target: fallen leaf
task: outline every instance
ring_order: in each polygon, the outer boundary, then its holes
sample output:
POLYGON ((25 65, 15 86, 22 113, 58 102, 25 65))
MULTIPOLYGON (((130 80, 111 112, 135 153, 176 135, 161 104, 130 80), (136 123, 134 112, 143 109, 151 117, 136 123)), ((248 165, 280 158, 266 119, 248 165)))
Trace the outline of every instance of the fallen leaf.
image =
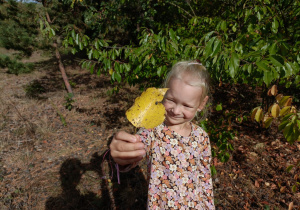
POLYGON ((289 206, 288 210, 292 210, 293 208, 293 203, 292 201, 289 205, 289 206))
POLYGON ((280 192, 282 193, 285 192, 286 188, 285 186, 284 186, 280 188, 280 192))
POLYGON ((255 187, 259 188, 260 186, 258 181, 256 179, 255 181, 255 187))
POLYGON ((127 110, 126 115, 127 119, 136 127, 143 127, 147 129, 152 128, 157 126, 163 122, 165 117, 165 110, 164 106, 161 102, 163 99, 164 95, 168 89, 166 88, 162 89, 150 88, 149 88, 145 91, 144 91, 140 97, 136 98, 134 105, 129 109, 127 110))

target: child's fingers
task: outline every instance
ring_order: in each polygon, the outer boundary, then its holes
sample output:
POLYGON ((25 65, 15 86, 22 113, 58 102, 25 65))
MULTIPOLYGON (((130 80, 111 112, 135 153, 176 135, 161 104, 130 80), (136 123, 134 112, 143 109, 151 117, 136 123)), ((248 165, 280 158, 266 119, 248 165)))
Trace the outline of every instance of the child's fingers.
POLYGON ((138 143, 129 143, 125 141, 120 141, 116 140, 112 142, 110 146, 112 156, 114 157, 123 158, 131 158, 141 156, 145 155, 144 144, 140 142, 138 143))
POLYGON ((143 143, 141 142, 135 143, 131 143, 124 141, 117 141, 115 146, 115 149, 120 152, 130 152, 135 151, 144 150, 144 146, 145 147, 143 143))
POLYGON ((139 139, 138 135, 133 135, 128 133, 124 131, 120 131, 116 133, 114 137, 114 139, 119 140, 125 141, 129 142, 134 143, 139 141, 139 139))

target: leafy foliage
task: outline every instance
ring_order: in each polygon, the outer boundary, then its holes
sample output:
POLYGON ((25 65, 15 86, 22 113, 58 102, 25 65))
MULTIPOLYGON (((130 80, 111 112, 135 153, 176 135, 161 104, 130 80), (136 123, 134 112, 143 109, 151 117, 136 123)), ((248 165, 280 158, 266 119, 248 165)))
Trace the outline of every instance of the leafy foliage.
MULTIPOLYGON (((210 140, 216 144, 217 148, 212 148, 212 156, 214 157, 218 157, 218 159, 222 162, 226 162, 230 159, 230 154, 234 149, 231 143, 230 143, 234 138, 237 134, 237 132, 232 129, 232 119, 235 115, 231 113, 224 111, 222 115, 218 118, 219 119, 214 121, 210 120, 201 121, 200 123, 202 128, 204 128, 207 133, 209 134, 210 138, 210 140)), ((216 111, 222 111, 222 105, 220 104, 216 106, 216 111)))
POLYGON ((17 61, 19 60, 14 59, 10 59, 10 57, 4 55, 0 55, 0 67, 3 68, 8 68, 8 73, 17 75, 20 74, 25 73, 29 73, 33 71, 34 69, 34 64, 30 63, 24 63, 17 61))
POLYGON ((292 106, 292 97, 288 96, 284 96, 281 94, 277 94, 277 88, 275 84, 268 92, 269 96, 275 97, 275 103, 268 108, 268 111, 265 115, 263 112, 263 108, 259 107, 254 108, 251 114, 251 119, 261 123, 265 128, 268 128, 274 120, 278 120, 280 123, 278 127, 279 131, 283 130, 283 134, 289 143, 293 143, 296 141, 300 141, 300 113, 295 106, 292 106))
MULTIPOLYGON (((113 72, 111 75, 112 81, 120 82, 124 80, 133 85, 145 79, 154 85, 158 86, 173 63, 184 59, 200 59, 211 72, 212 77, 215 81, 247 83, 255 86, 265 84, 269 86, 272 82, 279 80, 289 86, 300 81, 299 72, 299 23, 295 19, 299 18, 299 10, 300 2, 284 0, 275 2, 254 0, 250 1, 240 0, 234 4, 226 0, 217 2, 223 4, 223 8, 216 8, 219 13, 212 17, 197 15, 192 8, 199 8, 201 3, 194 2, 190 9, 185 1, 178 1, 176 5, 170 1, 150 5, 146 8, 153 10, 151 18, 155 19, 160 6, 167 12, 172 8, 178 8, 178 14, 183 20, 166 24, 162 21, 147 28, 147 19, 140 18, 145 27, 139 34, 137 43, 132 43, 124 45, 120 42, 112 41, 106 32, 95 38, 78 30, 69 28, 67 36, 64 41, 64 46, 71 46, 73 53, 85 51, 88 59, 84 61, 82 66, 91 70, 91 72, 106 73, 112 68, 113 72), (184 18, 184 14, 189 14, 184 18)), ((118 11, 122 11, 127 1, 119 1, 118 6, 118 11)), ((102 5, 102 11, 107 12, 107 8, 102 5)))
POLYGON ((14 0, 9 0, 7 3, 0 5, 1 16, 0 17, 0 45, 8 49, 13 49, 22 51, 26 56, 30 56, 32 52, 34 47, 38 46, 38 43, 36 41, 38 33, 37 26, 35 20, 35 18, 38 12, 37 11, 36 4, 32 3, 28 3, 24 4, 18 2, 14 0))

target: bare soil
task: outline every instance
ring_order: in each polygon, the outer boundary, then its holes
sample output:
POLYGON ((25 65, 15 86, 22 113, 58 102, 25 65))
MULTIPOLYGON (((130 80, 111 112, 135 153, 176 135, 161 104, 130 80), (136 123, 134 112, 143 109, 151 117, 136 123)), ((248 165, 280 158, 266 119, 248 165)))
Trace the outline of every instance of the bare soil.
MULTIPOLYGON (((114 86, 106 75, 97 76, 81 69, 75 61, 63 56, 68 76, 72 84, 75 96, 71 111, 66 108, 66 92, 55 58, 43 58, 40 53, 35 53, 32 58, 25 62, 36 62, 36 70, 29 74, 15 75, 7 74, 5 68, 0 71, 0 209, 114 209, 145 209, 147 189, 147 185, 144 176, 144 164, 127 173, 120 173, 120 185, 118 181, 115 166, 109 161, 109 156, 106 152, 112 135, 120 128, 134 133, 135 129, 126 119, 125 112, 133 103, 135 98, 140 94, 139 88, 123 87, 116 95, 108 93, 114 86), (38 84, 41 91, 38 95, 32 95, 27 85, 34 83, 38 84)), ((215 202, 217 209, 300 209, 300 186, 292 193, 292 188, 300 179, 299 168, 293 168, 289 173, 285 169, 292 164, 296 164, 300 157, 300 143, 289 145, 280 133, 274 128, 267 130, 260 129, 254 122, 246 121, 240 124, 236 123, 232 127, 239 132, 232 142, 234 149, 228 162, 223 164, 215 158, 213 162, 218 172, 213 179, 214 184, 215 202)), ((219 97, 228 97, 228 109, 238 105, 241 109, 241 113, 250 110, 244 110, 247 99, 242 99, 240 92, 231 87, 224 86, 215 91, 216 102, 219 97), (236 104, 231 102, 230 98, 235 98, 236 104)), ((245 94, 250 95, 249 89, 245 89, 245 94)), ((211 116, 217 117, 216 113, 211 116)))

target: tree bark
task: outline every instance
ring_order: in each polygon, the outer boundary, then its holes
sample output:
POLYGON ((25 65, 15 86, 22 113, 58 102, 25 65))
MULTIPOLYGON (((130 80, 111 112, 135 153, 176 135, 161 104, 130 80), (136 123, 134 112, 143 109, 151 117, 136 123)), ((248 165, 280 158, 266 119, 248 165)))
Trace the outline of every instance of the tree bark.
POLYGON ((58 61, 59 69, 62 75, 66 88, 69 94, 70 93, 71 93, 73 97, 73 92, 67 77, 63 63, 62 63, 60 54, 58 48, 57 43, 53 43, 53 48, 54 46, 55 50, 56 57, 58 61))

